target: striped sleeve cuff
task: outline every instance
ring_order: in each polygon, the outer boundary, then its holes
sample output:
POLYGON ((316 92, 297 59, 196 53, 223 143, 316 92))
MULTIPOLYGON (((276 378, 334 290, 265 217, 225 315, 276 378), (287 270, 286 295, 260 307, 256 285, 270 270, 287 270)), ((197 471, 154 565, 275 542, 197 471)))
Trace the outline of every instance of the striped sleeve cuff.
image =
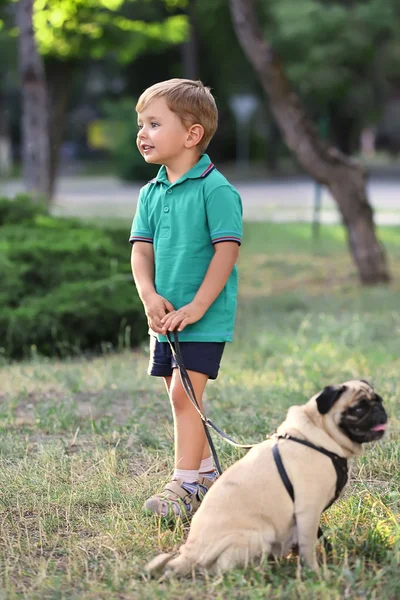
POLYGON ((216 232, 211 234, 211 240, 213 245, 222 242, 237 242, 240 247, 241 243, 241 234, 237 232, 229 231, 219 231, 221 232, 216 232))
POLYGON ((129 242, 133 244, 133 243, 138 241, 141 242, 153 243, 153 239, 151 235, 150 234, 146 234, 142 232, 136 232, 138 233, 133 233, 130 235, 129 242))

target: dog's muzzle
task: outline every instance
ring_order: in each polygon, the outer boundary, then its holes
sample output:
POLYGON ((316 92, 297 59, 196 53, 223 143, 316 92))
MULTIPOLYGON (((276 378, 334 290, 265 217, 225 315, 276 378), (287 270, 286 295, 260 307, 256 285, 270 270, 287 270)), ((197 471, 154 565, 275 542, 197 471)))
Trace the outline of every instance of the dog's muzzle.
POLYGON ((374 401, 362 400, 359 405, 351 409, 344 414, 340 423, 340 426, 351 440, 357 443, 364 443, 378 440, 383 437, 387 426, 387 414, 382 404, 382 399, 377 394, 374 401))

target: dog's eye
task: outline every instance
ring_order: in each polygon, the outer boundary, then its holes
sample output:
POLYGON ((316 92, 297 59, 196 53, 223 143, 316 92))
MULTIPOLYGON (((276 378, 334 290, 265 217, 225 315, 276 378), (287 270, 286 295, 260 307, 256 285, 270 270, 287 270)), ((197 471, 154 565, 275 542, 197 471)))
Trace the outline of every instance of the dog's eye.
POLYGON ((349 411, 351 414, 358 415, 362 414, 366 409, 365 405, 360 404, 356 406, 349 409, 349 411))

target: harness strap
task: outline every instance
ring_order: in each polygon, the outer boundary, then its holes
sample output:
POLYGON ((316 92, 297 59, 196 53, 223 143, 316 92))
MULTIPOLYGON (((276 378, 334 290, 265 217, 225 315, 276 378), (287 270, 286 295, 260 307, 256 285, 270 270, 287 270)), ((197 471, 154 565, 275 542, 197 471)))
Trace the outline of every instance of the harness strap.
MULTIPOLYGON (((278 444, 275 444, 272 449, 275 462, 279 473, 287 491, 293 503, 295 499, 293 486, 288 476, 285 468, 283 464, 279 449, 278 444)), ((326 551, 329 552, 332 550, 332 546, 326 539, 323 532, 321 527, 319 525, 317 535, 318 539, 322 538, 326 551)))
POLYGON ((329 505, 325 509, 329 508, 338 498, 340 495, 348 480, 348 465, 346 459, 338 456, 337 458, 331 458, 336 471, 337 477, 335 496, 329 505))
POLYGON ((285 434, 286 435, 281 435, 277 436, 276 435, 277 439, 284 439, 291 440, 309 447, 322 453, 326 455, 333 460, 335 458, 339 458, 345 460, 347 460, 342 457, 341 457, 335 453, 329 451, 322 447, 318 446, 317 446, 306 440, 285 434))
MULTIPOLYGON (((279 439, 284 439, 296 442, 311 448, 331 458, 336 472, 337 477, 335 495, 329 504, 325 507, 324 511, 328 509, 338 498, 340 494, 347 482, 348 478, 348 468, 347 459, 314 444, 305 440, 288 435, 282 435, 280 436, 275 436, 279 439)), ((293 486, 284 467, 277 443, 273 448, 273 455, 278 471, 285 486, 293 502, 295 498, 293 486)))
POLYGON ((273 445, 273 455, 278 471, 287 491, 293 502, 295 501, 294 491, 293 486, 288 476, 285 468, 283 464, 279 449, 278 444, 273 445))

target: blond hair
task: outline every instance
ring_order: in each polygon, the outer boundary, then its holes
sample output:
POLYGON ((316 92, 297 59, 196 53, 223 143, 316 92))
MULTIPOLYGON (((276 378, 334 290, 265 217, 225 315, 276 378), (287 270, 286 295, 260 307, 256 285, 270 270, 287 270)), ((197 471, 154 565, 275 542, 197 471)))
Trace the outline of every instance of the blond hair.
POLYGON ((204 153, 217 128, 218 116, 218 112, 215 100, 209 88, 203 85, 201 81, 175 78, 155 84, 144 91, 139 98, 136 107, 136 112, 142 112, 156 98, 165 98, 168 108, 178 116, 187 128, 195 124, 200 124, 204 129, 204 134, 198 145, 200 151, 204 153))

